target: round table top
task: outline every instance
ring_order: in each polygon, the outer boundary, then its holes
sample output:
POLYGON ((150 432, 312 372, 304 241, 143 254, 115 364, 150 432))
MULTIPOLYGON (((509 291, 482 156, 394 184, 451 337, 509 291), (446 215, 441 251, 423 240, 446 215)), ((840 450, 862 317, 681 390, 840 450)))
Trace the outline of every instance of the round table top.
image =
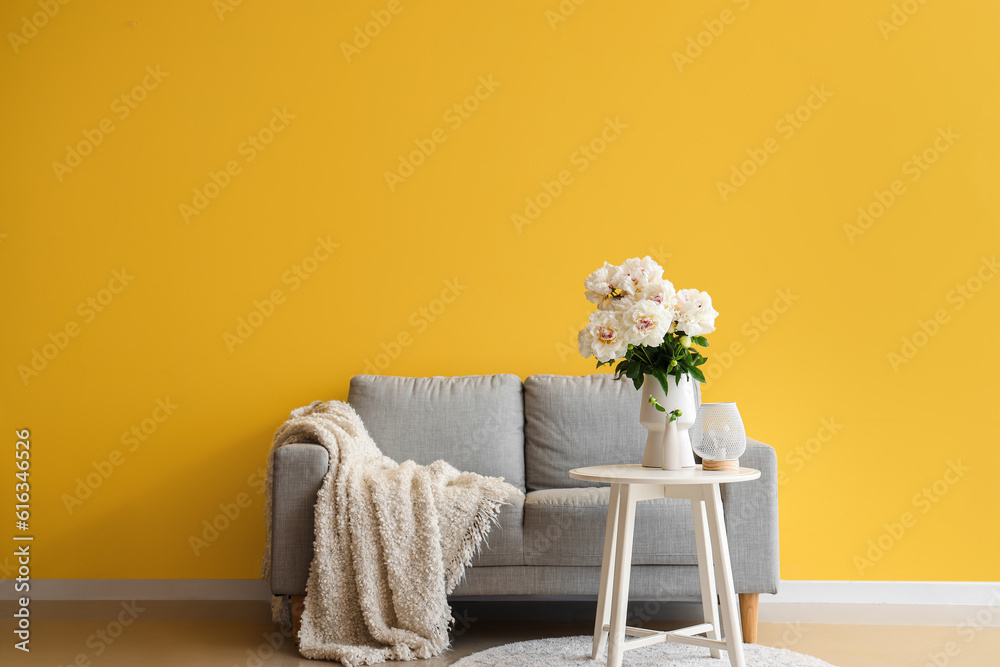
POLYGON ((676 471, 663 470, 658 468, 646 468, 639 464, 615 465, 592 466, 570 470, 569 477, 585 481, 618 484, 642 484, 689 485, 745 482, 757 479, 762 475, 759 470, 748 468, 740 468, 734 471, 704 471, 700 465, 676 471))

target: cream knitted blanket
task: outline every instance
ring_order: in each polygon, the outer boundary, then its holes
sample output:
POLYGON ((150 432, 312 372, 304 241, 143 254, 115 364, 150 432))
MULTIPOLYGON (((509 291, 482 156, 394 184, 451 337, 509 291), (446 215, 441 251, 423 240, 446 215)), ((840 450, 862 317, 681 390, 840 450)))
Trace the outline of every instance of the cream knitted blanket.
MULTIPOLYGON (((425 467, 408 460, 400 465, 380 453, 355 411, 346 402, 320 402, 295 410, 277 432, 269 454, 266 505, 267 538, 261 573, 268 580, 270 575, 272 452, 287 443, 318 443, 329 451, 330 463, 316 502, 314 554, 308 578, 299 649, 304 658, 338 660, 348 667, 397 660, 427 659, 438 655, 448 647, 451 612, 446 596, 457 586, 491 527, 504 500, 521 493, 501 479, 460 472, 441 460, 425 467)), ((275 621, 288 622, 287 605, 276 597, 275 621)))

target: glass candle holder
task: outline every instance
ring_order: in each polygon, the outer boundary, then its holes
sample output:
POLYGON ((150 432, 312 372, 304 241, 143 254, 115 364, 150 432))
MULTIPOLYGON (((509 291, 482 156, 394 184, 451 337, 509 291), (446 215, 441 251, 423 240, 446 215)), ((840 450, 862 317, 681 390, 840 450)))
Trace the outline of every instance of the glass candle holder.
POLYGON ((746 438, 745 429, 739 412, 735 403, 731 402, 703 403, 690 433, 693 449, 703 460, 703 470, 738 470, 738 459, 746 450, 746 438))

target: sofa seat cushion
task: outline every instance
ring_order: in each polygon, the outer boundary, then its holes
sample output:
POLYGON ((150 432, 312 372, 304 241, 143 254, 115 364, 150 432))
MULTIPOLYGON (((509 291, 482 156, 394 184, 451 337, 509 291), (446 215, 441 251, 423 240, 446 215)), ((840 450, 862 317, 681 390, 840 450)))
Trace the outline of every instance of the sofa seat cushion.
MULTIPOLYGON (((610 487, 599 487, 553 489, 529 492, 524 502, 524 561, 527 566, 601 566, 610 487)), ((656 499, 637 503, 632 562, 637 565, 697 565, 697 557, 690 500, 656 499)))
POLYGON ((497 523, 492 526, 486 540, 481 544, 479 552, 473 560, 472 567, 523 565, 523 517, 524 495, 520 495, 506 499, 507 504, 501 506, 497 519, 497 523))
POLYGON ((441 459, 460 470, 499 477, 521 490, 525 490, 522 383, 514 374, 480 376, 415 378, 360 375, 351 379, 348 401, 361 418, 375 443, 385 455, 398 462, 409 460, 425 465, 441 459))
MULTIPOLYGON (((611 374, 595 374, 587 376, 535 375, 524 380, 525 454, 527 487, 530 491, 560 488, 598 486, 594 483, 569 478, 568 471, 574 468, 596 465, 641 463, 648 431, 639 423, 641 394, 629 380, 616 381, 611 374)), ((700 389, 695 382, 696 402, 700 406, 700 389)))
MULTIPOLYGON (((482 601, 485 597, 519 601, 530 600, 596 600, 600 585, 601 567, 512 566, 506 567, 471 568, 461 583, 450 596, 452 600, 482 601)), ((700 600, 700 580, 697 566, 673 566, 637 565, 631 568, 629 600, 631 604, 637 601, 700 600)), ((639 607, 639 613, 657 614, 658 604, 639 607)), ((737 593, 749 593, 762 592, 755 589, 742 590, 737 583, 737 593)), ((706 662, 707 667, 723 667, 725 662, 706 662)), ((581 665, 590 664, 596 667, 604 663, 586 663, 581 661, 581 665)))

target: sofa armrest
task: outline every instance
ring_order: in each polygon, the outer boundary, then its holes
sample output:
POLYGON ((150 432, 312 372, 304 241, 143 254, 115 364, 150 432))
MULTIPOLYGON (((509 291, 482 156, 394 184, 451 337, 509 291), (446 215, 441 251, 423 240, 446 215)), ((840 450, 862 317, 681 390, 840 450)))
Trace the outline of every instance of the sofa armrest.
POLYGON ((274 595, 301 595, 305 593, 309 570, 313 554, 314 528, 314 509, 318 493, 329 465, 329 454, 325 448, 316 444, 288 444, 276 449, 273 458, 271 572, 271 590, 274 595))
POLYGON ((740 466, 760 470, 762 476, 755 481, 722 485, 722 494, 736 593, 776 593, 780 579, 777 471, 777 457, 774 449, 768 445, 748 438, 746 451, 740 459, 740 466))

